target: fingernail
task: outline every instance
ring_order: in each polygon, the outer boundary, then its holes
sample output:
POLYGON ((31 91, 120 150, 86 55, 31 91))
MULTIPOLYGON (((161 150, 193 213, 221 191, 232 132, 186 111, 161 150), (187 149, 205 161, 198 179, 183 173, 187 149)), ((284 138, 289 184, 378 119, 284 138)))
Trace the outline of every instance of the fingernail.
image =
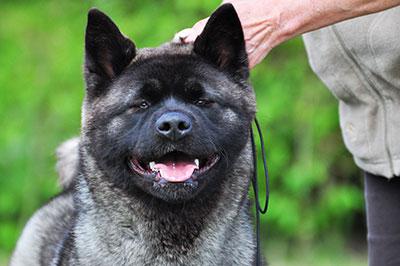
POLYGON ((192 30, 191 28, 187 28, 189 29, 185 29, 177 33, 176 34, 174 38, 174 41, 182 43, 185 43, 186 42, 186 38, 191 34, 192 30))

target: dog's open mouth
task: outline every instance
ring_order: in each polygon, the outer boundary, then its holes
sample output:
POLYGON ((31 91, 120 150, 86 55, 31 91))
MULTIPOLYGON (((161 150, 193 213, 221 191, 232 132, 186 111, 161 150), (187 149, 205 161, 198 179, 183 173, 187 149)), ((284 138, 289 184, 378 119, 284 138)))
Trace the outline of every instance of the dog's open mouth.
POLYGON ((200 175, 204 173, 214 166, 218 161, 220 157, 216 153, 205 158, 196 158, 185 153, 177 151, 168 153, 160 158, 149 161, 141 160, 137 158, 131 158, 130 163, 132 170, 142 175, 147 175, 151 174, 155 175, 155 181, 159 183, 165 183, 170 182, 175 183, 193 181, 200 175))

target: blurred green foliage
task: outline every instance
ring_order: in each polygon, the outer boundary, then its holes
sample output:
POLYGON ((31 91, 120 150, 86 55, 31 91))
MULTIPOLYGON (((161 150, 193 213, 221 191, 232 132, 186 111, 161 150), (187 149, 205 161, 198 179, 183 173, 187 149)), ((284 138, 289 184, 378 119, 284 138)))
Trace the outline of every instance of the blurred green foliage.
MULTIPOLYGON (((156 46, 172 38, 175 32, 191 25, 201 18, 208 16, 220 1, 188 1, 184 0, 166 1, 157 0, 149 1, 4 1, 0 3, 0 215, 0 253, 9 254, 13 248, 23 226, 34 211, 59 191, 56 181, 54 150, 62 141, 79 134, 80 120, 80 106, 84 93, 82 76, 83 40, 87 9, 95 5, 111 16, 125 33, 133 39, 138 47, 156 46)), ((302 43, 300 38, 288 42, 273 50, 266 60, 252 71, 251 79, 257 94, 258 114, 267 143, 267 154, 271 178, 270 211, 263 218, 263 234, 267 234, 269 239, 276 238, 291 242, 300 242, 317 240, 325 235, 347 235, 357 226, 363 211, 360 174, 342 143, 338 122, 336 101, 310 70, 302 43)))

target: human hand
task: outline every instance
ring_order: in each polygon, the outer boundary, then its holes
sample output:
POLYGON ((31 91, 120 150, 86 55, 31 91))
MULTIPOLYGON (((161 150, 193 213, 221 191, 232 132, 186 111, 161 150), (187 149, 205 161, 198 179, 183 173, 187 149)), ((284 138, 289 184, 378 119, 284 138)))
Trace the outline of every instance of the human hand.
MULTIPOLYGON (((225 1, 222 3, 229 3, 233 4, 241 22, 243 30, 249 62, 249 67, 252 68, 256 65, 263 59, 264 59, 271 49, 279 43, 279 38, 278 38, 280 29, 278 16, 268 8, 265 7, 265 1, 259 0, 232 0, 230 1, 225 1)), ((194 24, 192 28, 185 29, 177 33, 174 38, 174 41, 185 43, 192 43, 203 30, 209 18, 206 18, 194 24)))

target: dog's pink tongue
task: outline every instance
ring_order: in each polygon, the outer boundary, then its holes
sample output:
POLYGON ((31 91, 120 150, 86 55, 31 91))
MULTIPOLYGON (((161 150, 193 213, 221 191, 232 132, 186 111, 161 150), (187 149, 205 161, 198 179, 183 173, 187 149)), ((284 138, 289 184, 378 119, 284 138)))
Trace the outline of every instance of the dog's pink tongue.
POLYGON ((187 162, 167 162, 165 163, 159 163, 155 164, 155 168, 157 168, 160 172, 161 177, 170 182, 183 182, 189 179, 192 175, 195 169, 197 168, 195 163, 187 162))

